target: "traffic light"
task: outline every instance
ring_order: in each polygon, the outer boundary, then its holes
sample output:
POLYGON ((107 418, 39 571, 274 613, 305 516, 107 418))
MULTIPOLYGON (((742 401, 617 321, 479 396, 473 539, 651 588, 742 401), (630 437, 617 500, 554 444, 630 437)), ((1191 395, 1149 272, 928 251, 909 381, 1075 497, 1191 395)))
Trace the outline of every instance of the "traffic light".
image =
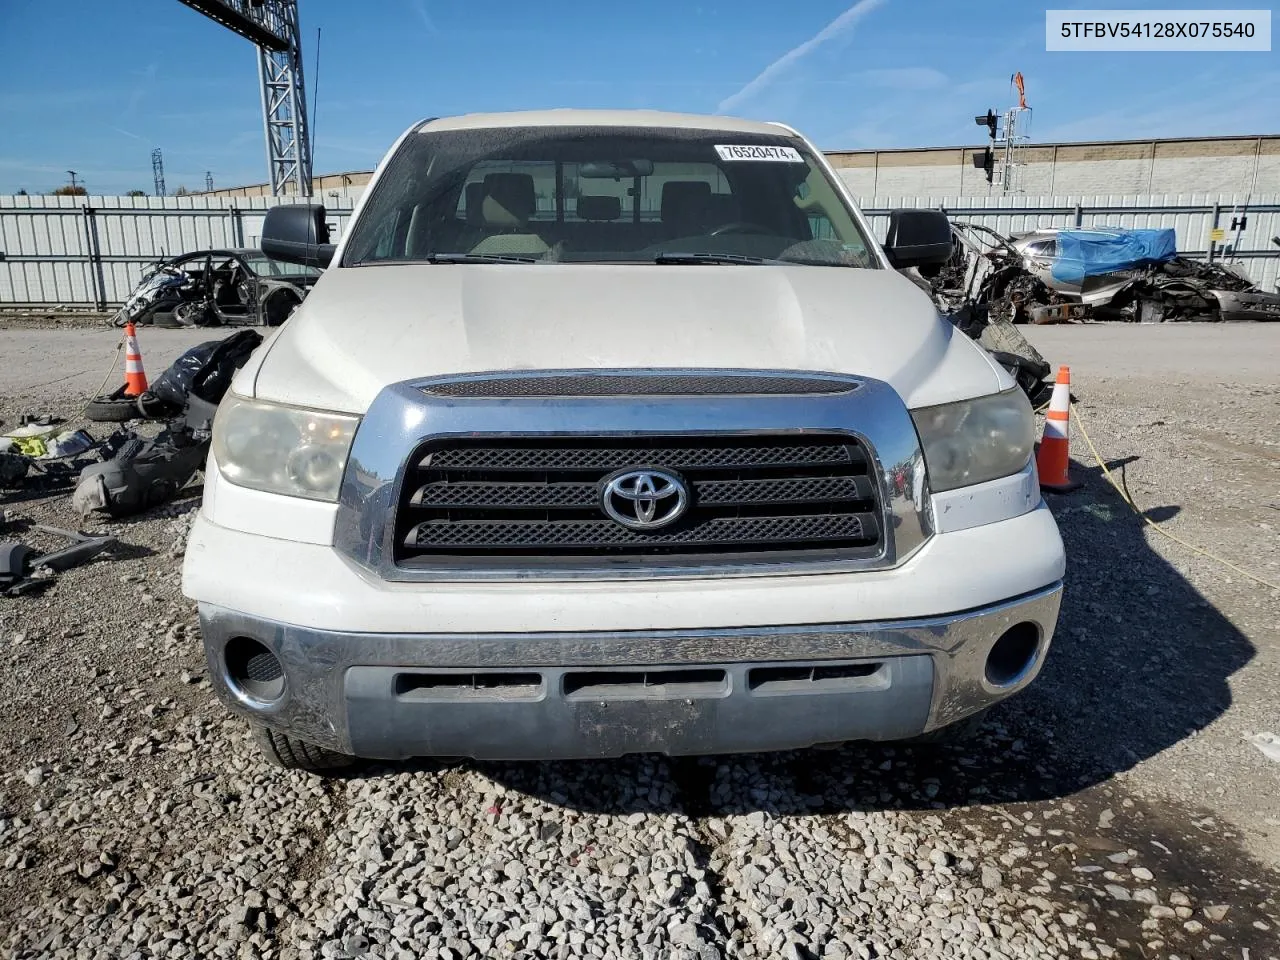
POLYGON ((989 109, 985 115, 979 115, 974 118, 976 125, 987 127, 991 145, 973 153, 972 162, 975 168, 984 170, 989 184, 993 182, 995 159, 995 153, 994 148, 997 136, 997 128, 998 120, 993 110, 989 109))
POLYGON ((974 167, 985 171, 986 178, 989 184, 993 182, 994 164, 995 166, 994 151, 988 147, 974 152, 972 156, 972 162, 974 167))

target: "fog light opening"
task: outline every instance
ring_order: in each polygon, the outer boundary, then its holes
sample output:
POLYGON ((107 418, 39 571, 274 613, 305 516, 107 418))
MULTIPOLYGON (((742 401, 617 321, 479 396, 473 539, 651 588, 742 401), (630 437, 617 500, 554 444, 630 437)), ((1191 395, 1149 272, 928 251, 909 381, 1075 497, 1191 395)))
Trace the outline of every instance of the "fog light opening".
POLYGON ((228 681, 231 686, 248 698, 266 703, 277 700, 283 695, 285 682, 282 665, 276 656, 264 645, 258 641, 247 637, 232 637, 223 649, 228 681))
POLYGON ((1004 687, 1012 685, 1020 681, 1035 664, 1040 644, 1040 628, 1033 622, 1022 622, 1012 627, 999 637, 990 649, 986 663, 986 679, 991 686, 1004 687))

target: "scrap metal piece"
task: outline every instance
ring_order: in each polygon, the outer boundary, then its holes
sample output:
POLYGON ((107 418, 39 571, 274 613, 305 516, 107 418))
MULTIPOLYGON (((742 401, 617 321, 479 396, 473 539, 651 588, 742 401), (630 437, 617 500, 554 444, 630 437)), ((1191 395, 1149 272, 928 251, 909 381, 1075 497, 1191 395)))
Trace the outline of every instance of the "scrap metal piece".
POLYGON ((84 563, 117 544, 117 540, 110 535, 92 536, 60 528, 37 524, 34 529, 73 541, 67 546, 43 555, 34 560, 31 565, 34 569, 45 567, 56 572, 62 572, 84 563))
POLYGON ((54 582, 56 574, 88 561, 119 543, 113 536, 91 536, 50 526, 36 525, 34 529, 73 541, 68 546, 37 556, 32 548, 25 544, 15 541, 0 542, 0 593, 13 597, 43 589, 54 582))
POLYGON ((0 545, 0 585, 7 585, 25 579, 30 568, 29 560, 34 551, 25 544, 15 541, 2 541, 0 545))
POLYGON ((1249 321, 1280 321, 1280 295, 1254 290, 1232 290, 1210 289, 1209 293, 1217 300, 1219 312, 1222 320, 1230 322, 1249 321))
POLYGON ((1078 320, 1087 319, 1090 313, 1088 305, 1065 302, 1053 304, 1036 306, 1029 309, 1030 323, 1037 325, 1060 324, 1078 320))

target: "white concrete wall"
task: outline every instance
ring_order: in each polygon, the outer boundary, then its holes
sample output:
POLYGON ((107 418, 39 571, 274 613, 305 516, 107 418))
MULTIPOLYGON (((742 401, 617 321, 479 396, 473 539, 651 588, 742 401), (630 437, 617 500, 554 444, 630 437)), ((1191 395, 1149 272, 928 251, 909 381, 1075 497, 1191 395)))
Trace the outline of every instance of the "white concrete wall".
MULTIPOLYGON (((1030 197, 1070 194, 1084 196, 1130 194, 1224 194, 1274 192, 1280 185, 1280 137, 1168 141, 1142 141, 1087 144, 1030 145, 1023 150, 1018 193, 1030 197)), ((974 197, 1000 194, 998 168, 995 187, 987 184, 984 172, 972 166, 973 148, 932 148, 928 149, 828 153, 833 164, 859 197, 941 195, 974 197)))

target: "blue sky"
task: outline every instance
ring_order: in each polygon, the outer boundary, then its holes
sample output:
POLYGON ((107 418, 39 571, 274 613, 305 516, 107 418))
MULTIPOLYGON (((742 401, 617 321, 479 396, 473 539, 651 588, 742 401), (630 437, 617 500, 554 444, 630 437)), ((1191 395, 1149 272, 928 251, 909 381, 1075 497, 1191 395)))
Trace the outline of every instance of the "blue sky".
MULTIPOLYGON (((1280 133, 1280 58, 1274 53, 1045 53, 1043 4, 1017 0, 791 0, 655 0, 569 4, 552 0, 300 0, 308 86, 318 98, 315 172, 369 169, 406 125, 422 117, 475 111, 553 107, 639 107, 732 114, 790 122, 826 149, 977 144, 984 138, 972 116, 1010 103, 1009 76, 1020 69, 1026 78, 1033 141, 1280 133), (322 28, 318 92, 313 70, 316 27, 322 28)), ((169 188, 202 189, 206 169, 222 186, 265 181, 265 152, 253 46, 173 0, 0 0, 0 193, 51 191, 75 168, 94 194, 152 189, 150 150, 163 147, 169 188)), ((1058 2, 1051 6, 1154 8, 1160 3, 1058 2)), ((1263 5, 1203 1, 1185 6, 1226 8, 1263 5)))

